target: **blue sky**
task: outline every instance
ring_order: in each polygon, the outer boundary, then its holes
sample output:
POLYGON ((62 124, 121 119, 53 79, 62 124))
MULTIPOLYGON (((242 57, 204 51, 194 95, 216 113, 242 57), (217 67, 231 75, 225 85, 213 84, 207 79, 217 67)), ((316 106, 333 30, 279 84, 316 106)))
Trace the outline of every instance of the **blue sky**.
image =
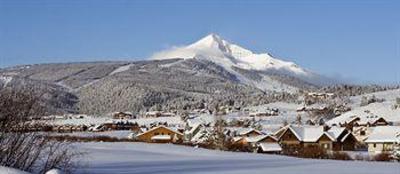
POLYGON ((256 52, 269 52, 275 56, 287 60, 293 61, 306 68, 325 75, 345 78, 364 83, 400 83, 400 3, 395 1, 314 1, 308 0, 300 2, 294 1, 218 1, 124 1, 120 0, 110 1, 40 1, 0 0, 0 68, 20 64, 108 60, 132 60, 145 59, 155 52, 177 45, 186 45, 210 33, 216 33, 225 39, 256 52))

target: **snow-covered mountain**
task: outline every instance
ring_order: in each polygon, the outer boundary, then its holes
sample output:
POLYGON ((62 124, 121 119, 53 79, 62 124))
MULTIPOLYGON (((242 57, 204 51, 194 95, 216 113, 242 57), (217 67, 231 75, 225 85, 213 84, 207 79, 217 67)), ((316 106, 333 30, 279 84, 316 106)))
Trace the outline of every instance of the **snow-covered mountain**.
POLYGON ((235 44, 233 44, 223 39, 219 36, 215 34, 210 34, 196 42, 187 46, 174 48, 162 51, 154 54, 150 59, 169 59, 173 58, 194 59, 205 59, 215 63, 223 67, 230 72, 236 75, 243 83, 256 86, 263 86, 268 88, 268 84, 272 84, 277 82, 273 82, 268 78, 257 82, 243 76, 237 69, 254 72, 256 72, 262 76, 273 74, 284 75, 300 79, 315 85, 324 85, 333 83, 332 79, 329 79, 312 72, 299 66, 293 62, 285 61, 275 58, 268 53, 264 53, 258 54, 235 44))

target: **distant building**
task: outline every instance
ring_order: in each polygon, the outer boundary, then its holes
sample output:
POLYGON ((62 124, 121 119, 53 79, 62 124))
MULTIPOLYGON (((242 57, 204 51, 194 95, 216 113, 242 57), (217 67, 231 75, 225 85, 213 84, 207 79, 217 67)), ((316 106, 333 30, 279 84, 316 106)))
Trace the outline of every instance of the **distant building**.
POLYGON ((137 140, 150 143, 168 143, 177 142, 183 140, 184 135, 180 132, 168 127, 162 125, 153 128, 147 131, 137 135, 136 138, 137 140))
POLYGON ((175 116, 175 114, 170 112, 153 111, 152 111, 148 112, 146 112, 145 115, 145 117, 151 118, 166 117, 171 117, 175 116))
POLYGON ((400 136, 400 126, 381 126, 379 127, 375 127, 372 132, 370 136, 366 139, 365 143, 367 143, 368 147, 368 151, 371 153, 378 153, 387 152, 393 150, 395 143, 399 140, 400 136))
POLYGON ((351 132, 344 128, 339 128, 335 127, 330 129, 326 127, 322 126, 295 126, 289 125, 285 129, 278 132, 279 137, 279 141, 282 147, 290 149, 293 148, 303 148, 309 146, 313 146, 317 145, 327 150, 341 151, 342 150, 354 150, 356 141, 356 139, 351 132))
POLYGON ((135 118, 131 112, 116 112, 112 114, 112 118, 115 119, 135 119, 135 118))

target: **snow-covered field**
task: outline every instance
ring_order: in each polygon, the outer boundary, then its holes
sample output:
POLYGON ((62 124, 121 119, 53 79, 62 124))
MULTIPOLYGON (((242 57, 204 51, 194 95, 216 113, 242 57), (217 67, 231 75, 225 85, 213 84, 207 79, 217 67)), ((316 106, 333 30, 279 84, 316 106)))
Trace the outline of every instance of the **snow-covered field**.
POLYGON ((397 163, 373 162, 342 161, 301 159, 297 158, 273 155, 246 153, 223 152, 219 151, 167 144, 124 143, 80 143, 76 145, 77 149, 88 152, 81 164, 87 167, 79 169, 76 173, 129 173, 133 174, 137 173, 144 174, 169 173, 183 173, 187 174, 202 173, 209 174, 213 173, 234 174, 248 173, 255 174, 275 173, 280 174, 292 173, 299 174, 331 174, 335 173, 346 174, 398 174, 400 171, 400 165, 397 163))

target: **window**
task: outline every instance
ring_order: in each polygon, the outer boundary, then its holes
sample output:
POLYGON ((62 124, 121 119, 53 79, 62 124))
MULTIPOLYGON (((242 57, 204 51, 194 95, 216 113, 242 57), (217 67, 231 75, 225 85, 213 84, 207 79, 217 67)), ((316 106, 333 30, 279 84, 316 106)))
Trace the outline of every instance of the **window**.
POLYGON ((376 148, 376 144, 374 142, 373 147, 376 148))
POLYGON ((360 134, 361 135, 363 136, 367 134, 366 133, 365 131, 361 131, 360 134))
POLYGON ((159 135, 159 133, 157 132, 155 133, 153 134, 155 135, 159 135))
POLYGON ((322 144, 322 147, 325 149, 329 149, 330 148, 330 144, 326 143, 322 144))

